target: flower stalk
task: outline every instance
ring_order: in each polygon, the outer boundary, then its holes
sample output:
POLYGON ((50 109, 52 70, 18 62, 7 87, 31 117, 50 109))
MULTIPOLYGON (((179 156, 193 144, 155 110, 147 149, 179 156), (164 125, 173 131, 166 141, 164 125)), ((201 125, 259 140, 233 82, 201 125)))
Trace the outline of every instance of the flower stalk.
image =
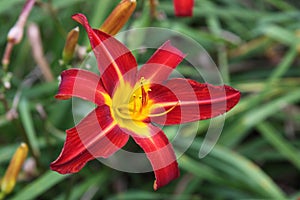
POLYGON ((23 37, 24 29, 27 19, 32 8, 35 3, 35 0, 27 0, 19 17, 17 21, 13 27, 12 27, 8 33, 7 40, 8 42, 5 50, 4 55, 2 59, 2 64, 4 68, 5 72, 10 62, 10 58, 12 50, 14 46, 15 45, 20 43, 23 37))
POLYGON ((47 82, 50 82, 54 80, 50 67, 43 53, 43 50, 41 38, 39 29, 37 25, 33 23, 31 23, 28 28, 27 32, 29 40, 30 43, 32 48, 32 52, 34 59, 37 63, 44 77, 47 82))

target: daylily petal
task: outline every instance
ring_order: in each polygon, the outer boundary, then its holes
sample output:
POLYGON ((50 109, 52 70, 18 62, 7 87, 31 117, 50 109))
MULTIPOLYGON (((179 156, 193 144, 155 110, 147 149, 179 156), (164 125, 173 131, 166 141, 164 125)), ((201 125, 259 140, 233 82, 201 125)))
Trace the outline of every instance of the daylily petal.
POLYGON ((176 16, 180 16, 183 17, 188 16, 192 16, 193 14, 193 12, 194 0, 173 0, 175 13, 176 16))
POLYGON ((88 161, 98 157, 106 158, 113 154, 127 143, 129 136, 122 131, 116 124, 113 120, 110 114, 110 108, 105 105, 98 107, 90 113, 76 126, 66 131, 67 133, 67 137, 62 151, 59 157, 50 165, 51 169, 56 171, 62 174, 78 172, 88 161))
POLYGON ((151 86, 151 91, 149 94, 150 98, 154 101, 154 109, 151 113, 162 113, 169 110, 167 114, 163 116, 152 117, 150 121, 165 125, 178 124, 207 119, 220 115, 228 111, 236 105, 240 98, 240 92, 231 87, 226 85, 222 86, 215 86, 205 83, 199 83, 195 81, 187 79, 176 78, 168 81, 164 86, 160 85, 155 85, 151 86))
POLYGON ((154 183, 154 191, 161 187, 167 184, 171 181, 179 176, 179 171, 178 166, 173 148, 171 144, 168 140, 163 131, 157 127, 153 126, 154 125, 149 124, 149 128, 152 136, 148 137, 133 136, 133 138, 138 145, 143 149, 151 163, 156 179, 154 183))
POLYGON ((172 46, 170 41, 167 41, 162 45, 142 67, 138 72, 138 79, 139 81, 141 77, 143 77, 147 80, 153 83, 161 83, 167 79, 172 72, 183 59, 185 56, 180 50, 173 46, 172 46))
POLYGON ((88 35, 91 44, 98 63, 98 67, 101 75, 101 79, 105 88, 110 95, 112 94, 118 82, 124 80, 129 82, 133 85, 136 79, 137 63, 134 57, 128 48, 121 43, 113 37, 103 32, 96 29, 92 29, 89 24, 86 18, 83 14, 75 14, 72 18, 84 26, 88 35))
POLYGON ((102 84, 99 76, 91 72, 85 70, 77 69, 68 69, 70 70, 66 70, 61 73, 61 82, 59 88, 58 94, 54 97, 61 100, 65 100, 70 98, 74 96, 74 97, 78 97, 92 102, 98 105, 103 105, 105 102, 105 98, 109 98, 102 86, 102 84))

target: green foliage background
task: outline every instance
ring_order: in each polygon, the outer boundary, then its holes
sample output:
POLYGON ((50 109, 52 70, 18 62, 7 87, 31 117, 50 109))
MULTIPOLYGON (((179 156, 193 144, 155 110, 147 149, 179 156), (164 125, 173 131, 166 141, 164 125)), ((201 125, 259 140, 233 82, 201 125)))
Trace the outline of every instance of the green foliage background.
MULTIPOLYGON (((48 84, 37 71, 37 65, 32 56, 26 33, 21 43, 15 46, 8 69, 13 75, 10 90, 5 91, 5 100, 9 109, 15 108, 19 116, 13 120, 7 120, 7 110, 4 103, 0 103, 0 177, 3 175, 11 157, 20 142, 25 141, 31 146, 30 159, 35 159, 36 167, 31 167, 31 173, 22 172, 13 193, 7 199, 107 199, 111 200, 124 199, 176 199, 180 200, 215 199, 300 199, 300 135, 300 31, 300 5, 298 1, 270 0, 259 0, 255 1, 245 0, 196 0, 193 18, 178 18, 174 17, 172 1, 161 0, 157 8, 159 19, 151 19, 147 0, 137 0, 137 9, 124 29, 154 26, 168 28, 185 34, 199 42, 210 54, 217 64, 225 82, 241 91, 242 95, 240 103, 226 115, 227 119, 220 139, 211 153, 203 159, 198 159, 198 152, 210 121, 199 121, 200 126, 195 141, 185 154, 178 160, 181 172, 181 177, 155 192, 152 188, 154 177, 153 173, 141 174, 133 174, 116 171, 96 161, 91 162, 81 171, 75 175, 63 176, 49 170, 49 165, 58 155, 62 147, 65 136, 64 130, 74 126, 71 110, 71 101, 58 101, 53 99, 58 87, 58 78, 48 84), (20 99, 17 104, 13 103, 16 98, 20 99), (32 79, 32 84, 26 84, 32 79)), ((27 23, 35 22, 40 29, 45 55, 51 67, 53 75, 57 78, 65 68, 59 64, 67 32, 78 25, 69 17, 78 12, 86 14, 94 28, 99 26, 119 1, 103 0, 49 0, 38 2, 32 10, 27 23)), ((25 2, 21 0, 1 1, 0 3, 0 56, 4 53, 7 33, 14 24, 25 2)), ((86 35, 81 27, 79 45, 89 45, 86 35)), ((190 69, 181 65, 179 68, 184 75, 189 76, 193 73, 190 69)), ((5 74, 1 70, 1 79, 5 74)))

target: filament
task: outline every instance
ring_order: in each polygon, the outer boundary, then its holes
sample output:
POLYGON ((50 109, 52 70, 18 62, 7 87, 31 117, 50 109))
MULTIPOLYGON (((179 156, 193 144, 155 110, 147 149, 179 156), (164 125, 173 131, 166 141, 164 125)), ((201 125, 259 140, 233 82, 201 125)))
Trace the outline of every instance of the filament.
POLYGON ((148 117, 157 117, 165 115, 172 111, 175 107, 179 105, 180 101, 179 100, 176 104, 167 110, 163 112, 155 114, 149 114, 148 117))

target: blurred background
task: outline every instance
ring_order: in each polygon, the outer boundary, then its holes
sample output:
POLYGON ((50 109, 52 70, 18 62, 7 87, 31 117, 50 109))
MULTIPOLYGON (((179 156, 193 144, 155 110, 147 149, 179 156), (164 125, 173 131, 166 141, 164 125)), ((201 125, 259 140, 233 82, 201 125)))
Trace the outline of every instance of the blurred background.
MULTIPOLYGON (((300 71, 300 2, 295 0, 196 0, 192 17, 179 18, 175 16, 172 0, 158 0, 156 6, 150 7, 150 0, 138 0, 135 11, 122 30, 147 27, 162 27, 177 31, 192 38, 204 47, 217 65, 225 83, 241 91, 242 95, 240 103, 226 115, 226 121, 221 136, 213 150, 204 159, 199 159, 198 153, 210 121, 200 121, 197 135, 192 145, 178 160, 181 176, 156 192, 152 188, 154 177, 153 173, 137 174, 122 172, 109 168, 96 160, 90 162, 77 174, 64 176, 50 170, 48 165, 59 156, 65 137, 65 130, 74 126, 72 111, 72 101, 59 101, 54 98, 58 88, 60 72, 68 68, 77 66, 83 61, 85 54, 84 48, 89 46, 88 38, 81 25, 77 51, 70 63, 62 63, 62 54, 68 32, 79 25, 71 19, 72 15, 79 12, 85 14, 93 27, 98 28, 119 2, 118 0, 47 0, 35 2, 26 22, 22 41, 14 46, 7 66, 2 65, 0 71, 0 177, 4 177, 5 172, 14 153, 22 141, 29 145, 29 153, 19 174, 13 191, 7 195, 7 199, 107 199, 111 200, 126 199, 176 199, 180 200, 217 199, 300 199, 300 71)), ((7 43, 7 34, 18 19, 25 1, 21 0, 4 1, 0 0, 0 56, 3 57, 7 43)), ((193 78, 193 69, 183 63, 178 69, 184 76, 193 78)), ((147 60, 148 56, 138 55, 139 64, 147 60)), ((172 132, 172 126, 165 129, 167 135, 172 132)))

